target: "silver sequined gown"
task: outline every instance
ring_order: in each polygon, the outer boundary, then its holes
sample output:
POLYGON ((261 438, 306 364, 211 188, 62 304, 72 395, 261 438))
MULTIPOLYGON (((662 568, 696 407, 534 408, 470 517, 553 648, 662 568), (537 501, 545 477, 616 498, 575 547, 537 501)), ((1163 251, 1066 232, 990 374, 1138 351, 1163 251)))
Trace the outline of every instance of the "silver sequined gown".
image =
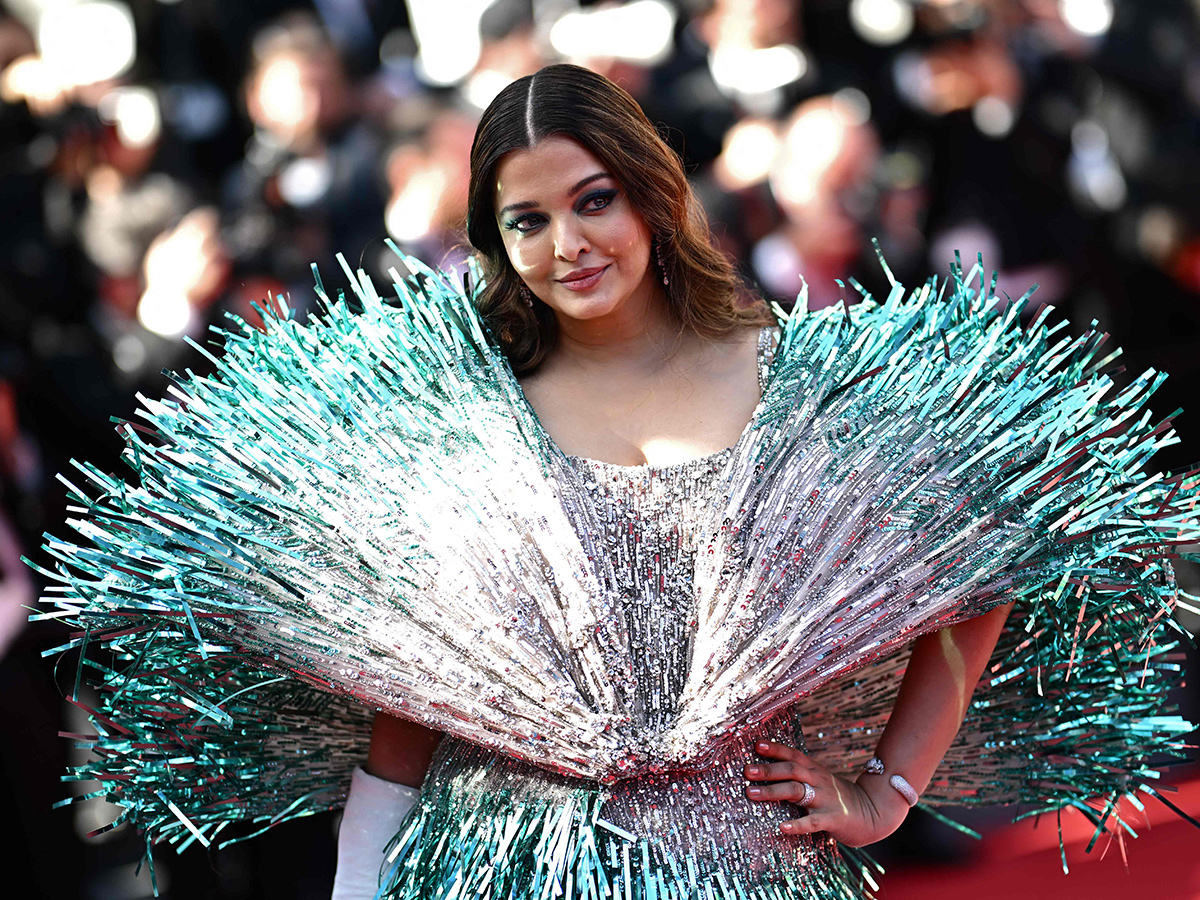
MULTIPOLYGON (((778 882, 799 880, 819 853, 834 854, 832 842, 822 838, 788 836, 779 831, 780 822, 804 814, 793 804, 753 803, 746 799, 743 767, 755 757, 751 749, 755 739, 765 737, 804 747, 799 714, 791 712, 745 732, 744 739, 732 741, 714 763, 699 771, 675 771, 628 779, 605 787, 559 775, 448 735, 439 747, 425 786, 446 798, 465 816, 474 802, 509 795, 517 808, 524 801, 562 803, 581 790, 599 790, 603 820, 650 844, 682 868, 694 865, 698 876, 722 871, 739 874, 748 884, 778 882)), ((575 495, 590 500, 591 510, 567 509, 578 529, 598 521, 602 533, 595 545, 607 548, 616 569, 641 704, 636 717, 646 733, 667 729, 674 718, 687 672, 695 621, 693 579, 697 533, 732 448, 694 460, 669 466, 625 466, 568 456, 572 476, 581 482, 575 495)), ((762 329, 759 340, 759 386, 762 391, 778 337, 776 329, 762 329)), ((785 896, 832 896, 823 884, 785 896)))

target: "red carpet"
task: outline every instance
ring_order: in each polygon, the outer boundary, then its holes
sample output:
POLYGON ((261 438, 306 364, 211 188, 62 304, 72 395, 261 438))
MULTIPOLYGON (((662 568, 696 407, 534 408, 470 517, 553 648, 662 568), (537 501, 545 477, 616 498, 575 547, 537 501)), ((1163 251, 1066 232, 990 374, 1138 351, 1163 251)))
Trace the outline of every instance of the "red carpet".
MULTIPOLYGON (((1148 796, 1144 813, 1123 803, 1123 817, 1140 837, 1124 839, 1124 853, 1128 863, 1128 873, 1119 840, 1103 834, 1090 854, 1083 852, 1095 829, 1080 812, 1063 812, 1062 822, 1069 876, 1062 873, 1056 820, 1044 817, 1037 825, 1031 820, 987 832, 973 861, 961 867, 891 867, 884 877, 880 900, 1109 900, 1200 900, 1200 830, 1183 820, 1157 800, 1148 796)), ((1168 799, 1195 817, 1200 818, 1200 778, 1178 783, 1178 793, 1163 792, 1168 799)))

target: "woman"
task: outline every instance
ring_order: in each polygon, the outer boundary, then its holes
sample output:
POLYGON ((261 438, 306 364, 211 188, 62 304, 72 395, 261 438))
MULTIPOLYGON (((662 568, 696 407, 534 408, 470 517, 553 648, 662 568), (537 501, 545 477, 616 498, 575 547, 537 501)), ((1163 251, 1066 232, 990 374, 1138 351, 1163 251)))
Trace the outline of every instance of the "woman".
MULTIPOLYGON (((524 393, 553 442, 584 472, 604 473, 631 495, 652 483, 714 472, 744 432, 761 397, 758 373, 773 328, 763 304, 741 305, 730 266, 709 242, 705 222, 678 160, 628 95, 596 74, 571 66, 552 66, 506 87, 484 114, 472 149, 469 236, 483 263, 487 284, 478 305, 519 376, 524 393)), ((853 779, 835 773, 789 741, 759 741, 744 769, 744 793, 751 802, 782 804, 776 828, 795 842, 819 832, 853 848, 876 842, 895 830, 931 779, 962 722, 971 696, 1012 603, 918 638, 872 766, 853 779)), ((440 734, 381 712, 376 719, 366 771, 357 775, 341 838, 337 897, 374 896, 384 851, 401 817, 385 781, 420 787, 440 734)), ((757 865, 774 849, 781 869, 808 860, 786 841, 759 841, 757 865)), ((648 668, 671 665, 667 641, 648 654, 648 668)), ((833 896, 841 887, 800 888, 799 896, 833 896)), ((727 840, 754 845, 744 834, 722 825, 727 840)), ((545 776, 532 768, 518 776, 535 781, 545 776)), ((454 753, 442 754, 442 768, 454 768, 454 753)), ((652 837, 651 817, 645 817, 640 832, 652 837)), ((687 519, 683 505, 664 514, 687 519)))
POLYGON ((187 383, 184 404, 153 404, 161 446, 128 434, 142 489, 104 480, 86 533, 101 551, 55 543, 50 549, 80 570, 56 602, 119 652, 98 717, 100 759, 84 768, 153 837, 210 838, 236 817, 272 823, 339 803, 358 713, 295 681, 378 708, 365 769, 356 771, 339 841, 338 899, 374 895, 382 872, 390 896, 860 898, 870 880, 851 851, 892 833, 917 801, 1027 802, 1047 810, 1144 786, 1150 752, 1177 751, 1188 724, 1162 715, 1174 587, 1165 558, 1170 543, 1194 539, 1195 478, 1146 479, 1139 468, 1163 433, 1135 415, 1145 392, 1106 400, 1093 337, 1051 346, 1044 320, 1019 328, 1020 300, 1004 311, 957 269, 948 298, 929 290, 790 319, 778 328, 762 305, 741 304, 729 265, 713 248, 680 164, 626 93, 586 69, 555 65, 505 88, 485 113, 473 145, 469 234, 483 268, 472 297, 495 342, 485 337, 465 296, 416 264, 389 308, 364 278, 351 280, 364 311, 329 302, 326 320, 230 334, 217 376, 187 383), (970 697, 989 658, 994 676, 978 704, 970 697), (1095 716, 1115 696, 1126 714, 1095 716))

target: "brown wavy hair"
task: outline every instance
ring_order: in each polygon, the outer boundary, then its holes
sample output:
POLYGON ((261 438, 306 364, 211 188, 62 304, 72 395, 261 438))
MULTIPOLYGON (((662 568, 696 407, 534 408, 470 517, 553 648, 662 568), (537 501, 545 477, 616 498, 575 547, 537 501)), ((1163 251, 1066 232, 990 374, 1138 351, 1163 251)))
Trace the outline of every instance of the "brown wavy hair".
POLYGON ((475 302, 517 374, 534 370, 558 341, 558 325, 552 309, 534 297, 532 309, 521 300, 522 281, 508 259, 495 214, 496 169, 506 153, 529 148, 552 134, 577 140, 607 167, 647 225, 668 278, 665 290, 670 315, 679 326, 709 340, 724 339, 745 325, 775 323, 765 303, 756 297, 749 305, 739 300, 746 294, 729 260, 713 245, 705 213, 686 178, 682 162, 657 132, 635 100, 625 90, 597 73, 578 66, 557 63, 515 81, 502 90, 483 113, 471 149, 467 231, 487 283, 475 302))

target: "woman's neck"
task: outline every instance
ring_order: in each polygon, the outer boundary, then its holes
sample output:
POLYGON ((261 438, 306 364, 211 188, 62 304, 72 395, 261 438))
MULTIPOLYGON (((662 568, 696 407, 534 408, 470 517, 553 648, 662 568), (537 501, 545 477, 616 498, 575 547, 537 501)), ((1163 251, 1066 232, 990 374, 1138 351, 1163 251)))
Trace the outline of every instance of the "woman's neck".
POLYGON ((552 354, 558 362, 589 368, 604 368, 612 366, 657 368, 678 350, 681 344, 682 330, 668 310, 666 297, 655 280, 642 285, 620 306, 603 316, 583 320, 558 315, 559 341, 552 354))

